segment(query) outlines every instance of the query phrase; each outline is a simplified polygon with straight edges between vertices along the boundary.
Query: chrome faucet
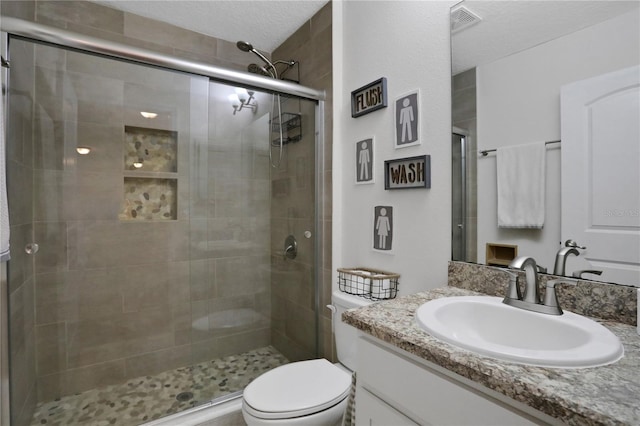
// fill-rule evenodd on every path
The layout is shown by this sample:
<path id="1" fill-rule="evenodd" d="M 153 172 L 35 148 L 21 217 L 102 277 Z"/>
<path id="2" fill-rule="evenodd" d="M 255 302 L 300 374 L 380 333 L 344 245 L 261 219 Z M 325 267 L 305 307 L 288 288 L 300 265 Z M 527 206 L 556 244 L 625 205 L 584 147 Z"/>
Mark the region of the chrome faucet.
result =
<path id="1" fill-rule="evenodd" d="M 573 240 L 570 239 L 565 242 L 565 247 L 563 247 L 557 252 L 555 260 L 554 270 L 553 275 L 565 276 L 566 258 L 570 255 L 580 256 L 580 252 L 576 249 L 586 249 L 586 247 L 581 247 Z"/>
<path id="2" fill-rule="evenodd" d="M 539 288 L 536 261 L 530 257 L 520 256 L 522 257 L 516 257 L 510 264 L 508 268 L 524 270 L 526 279 L 525 291 L 521 300 L 527 303 L 540 304 Z"/>
<path id="3" fill-rule="evenodd" d="M 563 312 L 559 305 L 556 294 L 556 285 L 561 284 L 576 285 L 576 281 L 565 278 L 547 281 L 546 285 L 544 301 L 541 301 L 539 288 L 539 284 L 536 261 L 533 258 L 524 256 L 514 258 L 508 268 L 524 270 L 526 279 L 525 290 L 522 295 L 517 280 L 512 274 L 506 296 L 503 300 L 504 304 L 536 312 L 553 315 L 562 315 Z"/>

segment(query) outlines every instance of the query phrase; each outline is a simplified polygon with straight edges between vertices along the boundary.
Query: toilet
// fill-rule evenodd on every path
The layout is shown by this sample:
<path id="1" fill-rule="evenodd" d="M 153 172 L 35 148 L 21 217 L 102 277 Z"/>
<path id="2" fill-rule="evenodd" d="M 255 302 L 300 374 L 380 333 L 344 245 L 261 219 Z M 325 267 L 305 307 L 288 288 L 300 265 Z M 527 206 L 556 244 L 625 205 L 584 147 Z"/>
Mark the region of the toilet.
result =
<path id="1" fill-rule="evenodd" d="M 371 304 L 371 300 L 334 290 L 332 297 L 333 305 L 328 306 L 333 312 L 333 321 L 339 364 L 333 364 L 325 359 L 318 359 L 295 362 L 278 367 L 259 376 L 245 388 L 243 394 L 242 413 L 247 426 L 260 425 L 282 425 L 286 426 L 309 425 L 340 425 L 347 406 L 352 379 L 352 371 L 355 371 L 357 335 L 356 329 L 342 322 L 341 315 L 346 310 Z"/>

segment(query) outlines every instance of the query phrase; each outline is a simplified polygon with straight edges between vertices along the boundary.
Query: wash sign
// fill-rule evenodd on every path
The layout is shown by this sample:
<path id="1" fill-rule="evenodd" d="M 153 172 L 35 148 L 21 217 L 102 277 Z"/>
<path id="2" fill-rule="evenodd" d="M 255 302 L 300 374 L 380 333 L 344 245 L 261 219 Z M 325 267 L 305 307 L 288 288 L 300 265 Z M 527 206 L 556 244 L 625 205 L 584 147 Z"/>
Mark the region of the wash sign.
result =
<path id="1" fill-rule="evenodd" d="M 425 188 L 430 188 L 430 155 L 421 156 L 385 161 L 385 189 Z"/>

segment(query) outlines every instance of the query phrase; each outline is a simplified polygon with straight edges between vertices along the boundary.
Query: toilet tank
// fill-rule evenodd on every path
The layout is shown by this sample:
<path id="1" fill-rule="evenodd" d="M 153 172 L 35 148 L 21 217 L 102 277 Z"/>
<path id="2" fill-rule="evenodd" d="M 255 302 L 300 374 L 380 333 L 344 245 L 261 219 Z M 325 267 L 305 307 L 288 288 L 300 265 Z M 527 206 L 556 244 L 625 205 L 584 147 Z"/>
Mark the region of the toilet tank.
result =
<path id="1" fill-rule="evenodd" d="M 356 371 L 356 363 L 357 329 L 347 324 L 342 322 L 342 313 L 349 309 L 361 307 L 369 305 L 373 303 L 372 301 L 359 296 L 349 294 L 339 291 L 332 292 L 332 302 L 335 309 L 333 313 L 333 322 L 337 353 L 338 359 L 341 363 L 352 371 Z"/>

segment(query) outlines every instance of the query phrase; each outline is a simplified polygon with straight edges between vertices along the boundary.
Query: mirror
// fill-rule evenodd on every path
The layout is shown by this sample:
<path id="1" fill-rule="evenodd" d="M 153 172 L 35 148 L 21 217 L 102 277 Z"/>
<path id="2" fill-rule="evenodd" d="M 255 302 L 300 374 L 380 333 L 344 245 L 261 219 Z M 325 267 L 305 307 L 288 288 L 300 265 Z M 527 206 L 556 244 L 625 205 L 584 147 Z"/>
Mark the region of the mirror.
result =
<path id="1" fill-rule="evenodd" d="M 561 225 L 562 210 L 561 167 L 563 151 L 561 139 L 560 90 L 562 86 L 640 64 L 640 2 L 614 1 L 484 1 L 466 0 L 452 7 L 451 23 L 452 73 L 452 259 L 485 264 L 506 265 L 514 255 L 529 255 L 553 274 L 557 254 L 568 238 L 563 235 Z M 496 149 L 542 141 L 554 143 L 546 144 L 545 220 L 542 229 L 499 228 L 497 218 L 497 190 Z M 565 276 L 584 269 L 596 269 L 580 256 L 571 255 L 566 258 Z M 604 281 L 616 281 L 587 272 L 582 278 Z M 638 191 L 638 182 L 629 184 L 625 191 Z M 640 286 L 637 279 L 618 283 Z M 479 150 L 492 150 L 485 156 L 479 154 Z M 582 247 L 578 237 L 571 237 Z"/>

